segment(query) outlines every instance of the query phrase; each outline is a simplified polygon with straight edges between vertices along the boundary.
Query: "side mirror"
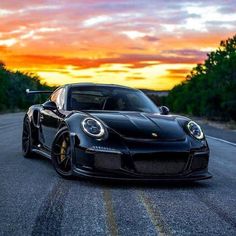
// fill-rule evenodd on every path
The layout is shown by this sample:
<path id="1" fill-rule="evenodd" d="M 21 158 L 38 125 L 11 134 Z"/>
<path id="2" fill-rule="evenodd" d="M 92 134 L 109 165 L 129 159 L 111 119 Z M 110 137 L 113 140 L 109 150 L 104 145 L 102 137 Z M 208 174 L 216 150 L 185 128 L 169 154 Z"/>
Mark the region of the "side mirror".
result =
<path id="1" fill-rule="evenodd" d="M 165 106 L 162 106 L 159 108 L 162 115 L 168 115 L 170 112 L 169 108 Z"/>
<path id="2" fill-rule="evenodd" d="M 51 101 L 46 101 L 46 102 L 42 104 L 44 105 L 42 105 L 44 109 L 50 110 L 54 111 L 52 110 L 57 110 L 57 106 L 55 102 Z"/>

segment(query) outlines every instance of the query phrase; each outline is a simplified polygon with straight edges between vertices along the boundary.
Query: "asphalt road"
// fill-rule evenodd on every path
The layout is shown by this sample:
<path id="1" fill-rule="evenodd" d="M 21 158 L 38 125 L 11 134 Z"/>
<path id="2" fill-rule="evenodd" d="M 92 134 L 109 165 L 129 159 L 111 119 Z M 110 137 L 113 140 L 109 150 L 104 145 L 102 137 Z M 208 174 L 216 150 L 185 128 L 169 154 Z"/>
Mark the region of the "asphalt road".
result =
<path id="1" fill-rule="evenodd" d="M 211 150 L 211 158 L 209 168 L 214 177 L 213 179 L 195 183 L 183 184 L 158 184 L 152 185 L 120 183 L 105 183 L 96 181 L 80 180 L 65 180 L 59 177 L 53 169 L 49 160 L 38 157 L 31 159 L 23 158 L 21 152 L 21 136 L 23 113 L 0 115 L 0 235 L 121 235 L 232 235 L 236 235 L 236 146 L 218 140 L 208 139 Z M 230 132 L 230 137 L 236 136 L 236 132 Z M 211 131 L 211 137 L 215 133 Z"/>

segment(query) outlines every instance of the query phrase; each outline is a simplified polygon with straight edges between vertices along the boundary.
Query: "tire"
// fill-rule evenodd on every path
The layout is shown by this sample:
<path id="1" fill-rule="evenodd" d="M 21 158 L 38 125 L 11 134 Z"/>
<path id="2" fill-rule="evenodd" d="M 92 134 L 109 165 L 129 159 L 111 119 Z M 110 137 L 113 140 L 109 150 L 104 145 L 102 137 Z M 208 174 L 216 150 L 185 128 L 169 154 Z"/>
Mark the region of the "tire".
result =
<path id="1" fill-rule="evenodd" d="M 70 134 L 67 128 L 68 127 L 63 127 L 57 133 L 52 145 L 52 150 L 51 154 L 52 162 L 54 168 L 58 174 L 64 178 L 71 179 L 73 175 L 72 166 L 72 150 L 70 138 Z"/>
<path id="2" fill-rule="evenodd" d="M 22 139 L 22 152 L 24 157 L 27 158 L 31 158 L 33 153 L 32 152 L 32 134 L 31 129 L 30 122 L 28 117 L 27 116 L 24 120 L 23 124 Z"/>

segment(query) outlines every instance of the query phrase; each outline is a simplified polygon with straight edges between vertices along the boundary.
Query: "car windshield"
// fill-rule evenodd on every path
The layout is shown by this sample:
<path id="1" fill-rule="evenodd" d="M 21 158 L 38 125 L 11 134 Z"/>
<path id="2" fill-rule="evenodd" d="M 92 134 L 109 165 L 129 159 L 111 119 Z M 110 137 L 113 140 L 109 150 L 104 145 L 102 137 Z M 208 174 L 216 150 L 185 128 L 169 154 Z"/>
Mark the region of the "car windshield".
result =
<path id="1" fill-rule="evenodd" d="M 68 110 L 96 110 L 119 111 L 137 111 L 151 113 L 160 113 L 158 108 L 144 93 L 138 90 L 129 89 L 127 88 L 107 86 L 79 86 L 77 87 L 71 87 L 68 94 Z"/>

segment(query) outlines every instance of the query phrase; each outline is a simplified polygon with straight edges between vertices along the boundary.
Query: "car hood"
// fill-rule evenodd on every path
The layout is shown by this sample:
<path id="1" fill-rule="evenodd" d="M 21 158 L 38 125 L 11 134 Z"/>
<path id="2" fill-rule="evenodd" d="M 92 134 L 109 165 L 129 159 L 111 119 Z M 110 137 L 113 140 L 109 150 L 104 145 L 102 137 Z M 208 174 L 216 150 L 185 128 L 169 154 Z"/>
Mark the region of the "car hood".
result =
<path id="1" fill-rule="evenodd" d="M 186 134 L 183 129 L 178 122 L 175 116 L 145 113 L 137 112 L 89 112 L 91 116 L 95 117 L 99 119 L 104 122 L 107 126 L 115 131 L 125 138 L 144 139 L 170 140 L 182 140 L 186 138 Z"/>

